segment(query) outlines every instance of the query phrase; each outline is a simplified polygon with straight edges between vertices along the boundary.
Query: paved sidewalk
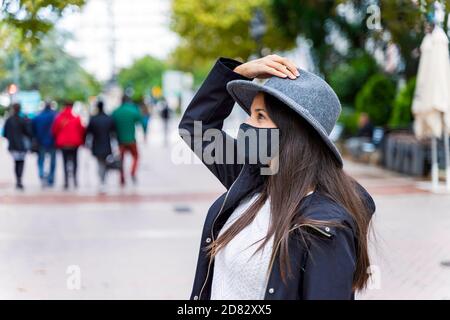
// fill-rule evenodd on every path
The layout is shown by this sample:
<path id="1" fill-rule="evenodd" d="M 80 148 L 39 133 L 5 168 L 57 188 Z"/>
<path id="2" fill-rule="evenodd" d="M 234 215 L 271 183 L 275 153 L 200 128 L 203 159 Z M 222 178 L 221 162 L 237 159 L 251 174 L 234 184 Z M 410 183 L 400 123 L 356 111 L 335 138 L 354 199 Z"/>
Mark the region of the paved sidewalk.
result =
<path id="1" fill-rule="evenodd" d="M 80 161 L 80 189 L 64 193 L 61 185 L 62 171 L 59 162 L 57 187 L 53 190 L 42 190 L 37 179 L 34 156 L 30 156 L 26 168 L 26 189 L 24 193 L 16 192 L 13 187 L 11 160 L 5 149 L 4 141 L 0 145 L 0 223 L 0 299 L 104 299 L 184 299 L 189 297 L 193 278 L 201 230 L 206 212 L 212 201 L 225 190 L 201 164 L 174 164 L 185 147 L 175 131 L 177 121 L 172 122 L 171 147 L 163 148 L 159 120 L 155 119 L 151 124 L 149 143 L 141 146 L 140 180 L 137 186 L 129 185 L 123 189 L 119 188 L 117 172 L 110 176 L 108 195 L 100 197 L 97 192 L 96 164 L 87 150 L 82 150 Z M 440 262 L 450 260 L 450 196 L 430 194 L 418 188 L 416 180 L 375 168 L 346 161 L 345 167 L 374 197 L 378 208 L 373 223 L 378 238 L 371 244 L 374 268 L 379 286 L 357 296 L 362 299 L 450 299 L 450 267 L 443 267 Z M 72 279 L 74 270 L 81 272 L 81 289 L 71 291 L 66 284 Z"/>
<path id="2" fill-rule="evenodd" d="M 373 219 L 373 229 L 370 240 L 370 250 L 372 258 L 372 267 L 370 271 L 374 274 L 373 281 L 366 291 L 357 295 L 358 299 L 450 299 L 450 267 L 444 267 L 441 262 L 450 262 L 450 195 L 440 194 L 432 194 L 417 186 L 423 185 L 423 181 L 394 173 L 375 167 L 358 164 L 346 161 L 345 167 L 356 179 L 370 191 L 377 205 L 377 209 Z"/>

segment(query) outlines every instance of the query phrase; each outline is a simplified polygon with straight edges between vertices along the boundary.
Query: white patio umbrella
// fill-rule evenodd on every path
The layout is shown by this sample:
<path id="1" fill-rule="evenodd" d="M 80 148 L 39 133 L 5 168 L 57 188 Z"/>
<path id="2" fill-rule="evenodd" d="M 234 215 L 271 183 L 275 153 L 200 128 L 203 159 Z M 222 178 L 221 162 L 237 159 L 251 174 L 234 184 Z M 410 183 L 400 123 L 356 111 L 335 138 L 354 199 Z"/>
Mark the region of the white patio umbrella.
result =
<path id="1" fill-rule="evenodd" d="M 437 139 L 444 134 L 444 138 L 446 162 L 446 180 L 447 190 L 450 190 L 450 161 L 449 154 L 448 135 L 450 128 L 450 62 L 448 48 L 448 37 L 440 26 L 435 26 L 433 31 L 425 36 L 420 47 L 421 51 L 421 55 L 417 77 L 415 93 L 412 108 L 415 117 L 414 130 L 417 138 L 432 137 L 432 184 L 435 190 L 438 186 Z"/>

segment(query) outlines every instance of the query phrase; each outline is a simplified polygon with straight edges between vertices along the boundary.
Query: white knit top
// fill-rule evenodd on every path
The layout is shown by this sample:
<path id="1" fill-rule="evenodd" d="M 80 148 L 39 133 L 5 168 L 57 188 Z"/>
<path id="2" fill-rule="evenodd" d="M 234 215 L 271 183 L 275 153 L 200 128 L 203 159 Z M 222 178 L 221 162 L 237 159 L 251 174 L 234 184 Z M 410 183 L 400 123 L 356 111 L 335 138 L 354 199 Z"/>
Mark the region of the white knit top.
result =
<path id="1" fill-rule="evenodd" d="M 264 299 L 267 280 L 266 276 L 268 269 L 273 246 L 273 236 L 269 241 L 258 253 L 251 257 L 261 243 L 252 244 L 266 236 L 268 231 L 270 220 L 270 202 L 267 200 L 252 222 L 238 234 L 221 250 L 217 254 L 215 258 L 211 294 L 211 300 L 260 300 Z M 230 216 L 221 230 L 219 236 L 233 224 L 250 206 L 256 199 L 259 194 L 256 194 L 249 199 L 244 199 Z"/>
<path id="2" fill-rule="evenodd" d="M 264 300 L 268 277 L 267 273 L 273 246 L 273 236 L 260 251 L 251 257 L 262 242 L 253 243 L 263 238 L 267 235 L 271 219 L 270 214 L 270 199 L 268 199 L 258 213 L 252 222 L 238 234 L 221 250 L 217 254 L 215 258 L 211 294 L 211 300 Z M 249 199 L 244 199 L 230 216 L 221 230 L 219 236 L 226 230 L 246 211 L 259 195 L 259 192 Z M 309 191 L 307 196 L 313 193 L 315 191 Z"/>

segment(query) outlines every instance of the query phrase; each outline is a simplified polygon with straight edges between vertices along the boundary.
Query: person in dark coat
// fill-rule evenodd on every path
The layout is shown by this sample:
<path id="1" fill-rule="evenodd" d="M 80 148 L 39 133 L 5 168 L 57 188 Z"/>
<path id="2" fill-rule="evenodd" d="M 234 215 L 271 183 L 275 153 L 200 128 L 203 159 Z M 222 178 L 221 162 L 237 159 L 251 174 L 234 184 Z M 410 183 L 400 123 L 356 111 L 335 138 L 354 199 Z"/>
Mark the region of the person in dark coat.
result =
<path id="1" fill-rule="evenodd" d="M 87 138 L 92 138 L 91 153 L 96 157 L 98 164 L 98 170 L 100 182 L 100 192 L 103 193 L 105 188 L 107 169 L 107 157 L 112 154 L 111 140 L 115 133 L 115 124 L 113 118 L 104 112 L 104 103 L 101 101 L 97 101 L 97 114 L 91 118 L 87 127 L 86 134 Z"/>
<path id="2" fill-rule="evenodd" d="M 160 104 L 161 106 L 160 115 L 163 122 L 163 136 L 164 146 L 167 147 L 168 146 L 169 134 L 169 127 L 171 115 L 171 110 L 166 99 L 163 97 L 161 100 Z"/>
<path id="3" fill-rule="evenodd" d="M 355 292 L 366 287 L 369 276 L 368 231 L 375 204 L 368 192 L 344 172 L 342 157 L 329 137 L 341 110 L 340 102 L 333 90 L 323 79 L 307 71 L 298 69 L 292 61 L 276 54 L 244 63 L 222 57 L 217 61 L 184 113 L 179 125 L 179 132 L 182 138 L 227 190 L 212 205 L 206 215 L 202 233 L 194 281 L 190 298 L 195 300 L 226 299 L 242 300 L 246 299 L 285 300 L 324 299 L 354 299 Z M 241 124 L 236 139 L 223 131 L 223 123 L 232 111 L 236 101 L 250 117 Z M 255 78 L 269 78 L 264 85 L 251 81 Z"/>
<path id="4" fill-rule="evenodd" d="M 52 187 L 54 184 L 54 180 L 56 164 L 56 150 L 53 136 L 51 131 L 52 125 L 57 114 L 55 110 L 54 111 L 50 102 L 46 102 L 44 109 L 35 117 L 32 120 L 32 125 L 33 135 L 37 142 L 38 146 L 38 168 L 39 176 L 41 180 L 42 186 L 47 187 L 45 186 Z M 45 165 L 47 155 L 49 158 L 49 169 L 47 174 L 45 171 Z"/>
<path id="5" fill-rule="evenodd" d="M 20 190 L 24 189 L 22 181 L 26 154 L 29 149 L 30 145 L 31 131 L 29 121 L 25 119 L 20 115 L 21 107 L 19 103 L 14 103 L 12 106 L 12 114 L 6 121 L 4 127 L 3 135 L 8 141 L 8 148 L 14 160 L 16 183 L 16 188 Z"/>

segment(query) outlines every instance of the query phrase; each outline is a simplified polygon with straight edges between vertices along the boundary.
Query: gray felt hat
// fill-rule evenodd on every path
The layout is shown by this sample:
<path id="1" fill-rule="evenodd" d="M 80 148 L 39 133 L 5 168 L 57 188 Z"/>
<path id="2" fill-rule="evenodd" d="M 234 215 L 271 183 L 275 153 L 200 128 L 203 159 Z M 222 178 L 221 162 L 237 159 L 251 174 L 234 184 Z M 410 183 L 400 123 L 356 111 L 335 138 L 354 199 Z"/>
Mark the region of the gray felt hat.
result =
<path id="1" fill-rule="evenodd" d="M 227 85 L 227 89 L 235 101 L 249 114 L 253 99 L 258 92 L 265 92 L 275 97 L 295 111 L 310 124 L 315 129 L 332 152 L 342 167 L 342 158 L 337 148 L 330 139 L 329 136 L 335 125 L 341 111 L 341 106 L 338 97 L 330 86 L 321 78 L 309 72 L 299 69 L 300 76 L 293 80 L 288 78 L 272 77 L 262 85 L 252 81 L 246 80 L 236 80 L 230 81 Z"/>

